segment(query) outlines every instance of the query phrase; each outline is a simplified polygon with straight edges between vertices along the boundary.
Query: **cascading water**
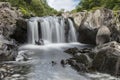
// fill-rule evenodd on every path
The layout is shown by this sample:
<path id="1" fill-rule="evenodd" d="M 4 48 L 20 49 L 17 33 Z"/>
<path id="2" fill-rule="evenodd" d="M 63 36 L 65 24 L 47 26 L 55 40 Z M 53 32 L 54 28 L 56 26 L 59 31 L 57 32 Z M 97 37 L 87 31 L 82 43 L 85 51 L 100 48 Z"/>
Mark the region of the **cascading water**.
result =
<path id="1" fill-rule="evenodd" d="M 60 43 L 73 42 L 77 42 L 76 33 L 73 23 L 70 19 L 65 19 L 61 17 L 43 17 L 39 18 L 38 17 L 34 18 L 31 18 L 28 22 L 28 42 L 34 44 L 35 44 L 35 41 L 39 41 L 40 39 L 44 41 L 45 44 L 45 40 L 46 41 L 50 43 Z M 66 24 L 67 23 L 69 24 Z"/>

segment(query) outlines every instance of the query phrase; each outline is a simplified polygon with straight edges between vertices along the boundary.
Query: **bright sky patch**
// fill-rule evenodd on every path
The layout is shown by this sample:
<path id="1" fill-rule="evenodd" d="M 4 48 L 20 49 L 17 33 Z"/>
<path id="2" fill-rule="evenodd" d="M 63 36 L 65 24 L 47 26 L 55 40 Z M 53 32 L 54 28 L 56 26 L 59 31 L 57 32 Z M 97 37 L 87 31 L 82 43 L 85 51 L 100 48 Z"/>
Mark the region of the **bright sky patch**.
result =
<path id="1" fill-rule="evenodd" d="M 55 9 L 59 11 L 59 10 L 64 9 L 66 11 L 70 11 L 74 9 L 75 9 L 75 8 L 78 4 L 80 0 L 47 0 L 47 1 L 49 5 L 50 6 Z"/>

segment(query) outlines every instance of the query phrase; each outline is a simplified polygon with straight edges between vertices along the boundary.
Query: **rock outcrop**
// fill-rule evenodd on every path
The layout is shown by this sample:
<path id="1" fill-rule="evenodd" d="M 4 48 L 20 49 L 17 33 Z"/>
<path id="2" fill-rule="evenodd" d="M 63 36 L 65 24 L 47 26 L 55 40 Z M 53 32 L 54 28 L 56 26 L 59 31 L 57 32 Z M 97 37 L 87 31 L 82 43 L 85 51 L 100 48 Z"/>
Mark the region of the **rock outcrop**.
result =
<path id="1" fill-rule="evenodd" d="M 17 24 L 19 20 L 19 23 L 22 18 L 22 13 L 21 15 L 20 11 L 13 7 L 11 7 L 10 3 L 6 2 L 0 2 L 0 61 L 4 61 L 15 60 L 15 59 L 17 55 L 17 48 L 19 40 L 18 39 L 22 39 L 21 36 L 15 33 L 15 32 L 18 27 L 21 28 L 24 26 L 23 22 L 21 26 L 17 26 L 20 24 Z M 23 32 L 23 29 L 22 32 L 20 31 L 18 31 L 20 35 L 21 34 L 23 38 L 24 35 L 25 36 Z M 17 39 L 15 37 L 15 36 L 12 35 L 15 35 L 20 38 Z"/>
<path id="2" fill-rule="evenodd" d="M 120 44 L 115 41 L 113 41 L 111 42 L 94 47 L 96 48 L 91 49 L 87 48 L 89 49 L 82 49 L 80 50 L 76 48 L 72 48 L 65 51 L 67 53 L 72 55 L 73 57 L 69 59 L 66 60 L 65 62 L 66 62 L 70 65 L 75 69 L 78 71 L 83 72 L 87 72 L 85 71 L 89 72 L 100 71 L 98 72 L 106 73 L 116 76 L 120 76 Z"/>
<path id="3" fill-rule="evenodd" d="M 107 9 L 97 9 L 99 10 L 91 11 L 84 11 L 76 13 L 70 14 L 66 13 L 68 14 L 63 14 L 63 16 L 72 18 L 72 19 L 74 22 L 76 26 L 76 28 L 79 34 L 78 38 L 80 42 L 90 44 L 96 44 L 96 35 L 98 31 L 101 28 L 99 27 L 107 26 L 111 33 L 110 37 L 112 42 L 113 40 L 114 42 L 114 40 L 118 42 L 120 42 L 120 11 L 117 11 L 115 12 L 111 10 Z"/>

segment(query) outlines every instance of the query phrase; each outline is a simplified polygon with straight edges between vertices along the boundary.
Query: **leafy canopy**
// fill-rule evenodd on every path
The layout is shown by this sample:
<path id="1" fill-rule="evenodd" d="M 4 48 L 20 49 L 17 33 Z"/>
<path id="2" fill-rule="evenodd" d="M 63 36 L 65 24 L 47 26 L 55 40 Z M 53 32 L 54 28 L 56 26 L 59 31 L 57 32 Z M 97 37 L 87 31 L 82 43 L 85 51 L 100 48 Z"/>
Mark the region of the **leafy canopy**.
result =
<path id="1" fill-rule="evenodd" d="M 120 0 L 80 0 L 80 2 L 78 6 L 76 7 L 76 11 L 85 10 L 89 10 L 99 8 L 103 7 L 101 8 L 106 8 L 114 10 L 119 10 L 120 8 Z M 75 10 L 74 9 L 74 11 L 75 11 Z"/>

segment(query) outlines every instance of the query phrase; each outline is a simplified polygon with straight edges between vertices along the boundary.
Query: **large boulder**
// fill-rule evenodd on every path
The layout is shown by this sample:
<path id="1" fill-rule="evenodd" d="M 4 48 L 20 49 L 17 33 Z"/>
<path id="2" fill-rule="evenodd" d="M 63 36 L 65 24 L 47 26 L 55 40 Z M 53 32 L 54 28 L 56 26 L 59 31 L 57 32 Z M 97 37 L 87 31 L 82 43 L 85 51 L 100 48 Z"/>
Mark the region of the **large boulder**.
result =
<path id="1" fill-rule="evenodd" d="M 96 54 L 96 56 L 94 58 L 92 66 L 93 66 L 92 69 L 102 72 L 107 73 L 114 75 L 120 75 L 120 69 L 119 71 L 120 67 L 120 44 L 114 41 L 112 42 L 110 42 L 103 45 L 97 46 L 94 50 L 94 51 Z"/>
<path id="2" fill-rule="evenodd" d="M 111 33 L 108 27 L 107 26 L 104 26 L 100 27 L 97 33 L 96 38 L 96 43 L 97 45 L 101 45 L 110 41 L 110 37 Z"/>

